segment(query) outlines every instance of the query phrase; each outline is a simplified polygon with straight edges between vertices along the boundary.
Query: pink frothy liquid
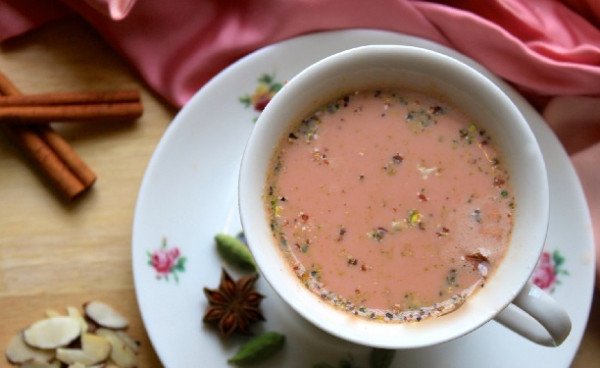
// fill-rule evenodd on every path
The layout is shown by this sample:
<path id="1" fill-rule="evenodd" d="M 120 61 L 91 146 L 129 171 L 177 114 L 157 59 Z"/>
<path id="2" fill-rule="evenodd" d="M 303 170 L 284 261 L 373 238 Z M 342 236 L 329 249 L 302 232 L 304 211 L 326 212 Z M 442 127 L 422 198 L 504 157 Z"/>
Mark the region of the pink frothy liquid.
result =
<path id="1" fill-rule="evenodd" d="M 423 94 L 397 91 L 364 91 L 345 96 L 307 118 L 279 144 L 267 182 L 267 205 L 273 229 L 293 269 L 308 288 L 333 304 L 357 315 L 384 320 L 420 320 L 424 317 L 446 313 L 462 303 L 471 292 L 484 284 L 503 257 L 510 237 L 514 204 L 506 172 L 489 136 L 453 106 Z"/>

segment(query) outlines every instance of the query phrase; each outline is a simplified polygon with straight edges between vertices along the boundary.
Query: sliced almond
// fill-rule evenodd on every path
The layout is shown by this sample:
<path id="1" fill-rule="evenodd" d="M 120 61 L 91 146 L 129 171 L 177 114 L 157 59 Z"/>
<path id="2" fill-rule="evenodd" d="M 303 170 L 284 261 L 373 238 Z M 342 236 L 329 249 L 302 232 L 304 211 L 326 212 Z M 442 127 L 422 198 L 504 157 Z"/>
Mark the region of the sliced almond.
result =
<path id="1" fill-rule="evenodd" d="M 29 361 L 24 363 L 19 366 L 21 368 L 59 368 L 61 367 L 61 363 L 57 361 L 54 361 L 50 363 L 48 362 Z"/>
<path id="2" fill-rule="evenodd" d="M 23 339 L 23 335 L 20 333 L 11 338 L 6 349 L 6 356 L 9 362 L 14 364 L 23 363 L 30 361 L 33 361 L 46 363 L 52 360 L 54 356 L 54 352 L 49 350 L 43 350 L 34 348 L 27 345 Z"/>
<path id="3" fill-rule="evenodd" d="M 57 317 L 63 315 L 61 313 L 53 309 L 47 309 L 45 313 L 47 318 Z"/>
<path id="4" fill-rule="evenodd" d="M 85 312 L 86 316 L 99 325 L 103 327 L 114 329 L 123 329 L 128 326 L 128 322 L 126 318 L 116 311 L 110 306 L 102 302 L 97 301 L 93 301 L 84 305 Z"/>
<path id="5" fill-rule="evenodd" d="M 139 353 L 141 343 L 130 336 L 130 335 L 123 331 L 117 330 L 119 331 L 115 331 L 118 336 L 136 353 Z"/>
<path id="6" fill-rule="evenodd" d="M 85 320 L 77 308 L 71 306 L 67 307 L 67 315 L 75 319 L 79 322 L 81 329 L 81 333 L 85 333 L 88 332 L 89 327 L 87 322 Z"/>
<path id="7" fill-rule="evenodd" d="M 69 368 L 86 368 L 86 366 L 84 364 L 77 362 L 73 364 L 71 364 L 67 367 Z"/>
<path id="8" fill-rule="evenodd" d="M 81 341 L 82 349 L 77 349 L 59 348 L 56 352 L 56 358 L 64 363 L 69 364 L 81 363 L 86 366 L 94 365 L 106 361 L 110 355 L 111 349 L 111 345 L 109 341 L 103 337 L 86 333 L 81 336 Z"/>
<path id="9" fill-rule="evenodd" d="M 96 332 L 96 334 L 105 338 L 109 341 L 112 347 L 110 355 L 110 359 L 118 366 L 122 368 L 133 368 L 137 366 L 137 357 L 135 351 L 124 341 L 119 336 L 116 331 L 104 328 L 99 328 Z"/>
<path id="10" fill-rule="evenodd" d="M 91 357 L 82 350 L 78 349 L 59 348 L 56 355 L 57 359 L 64 363 L 71 364 L 82 362 L 89 362 L 94 360 L 94 357 Z"/>
<path id="11" fill-rule="evenodd" d="M 104 364 L 101 364 L 89 366 L 79 363 L 76 363 L 69 365 L 68 368 L 106 368 L 109 367 Z"/>
<path id="12" fill-rule="evenodd" d="M 35 323 L 25 330 L 23 334 L 24 340 L 27 344 L 33 347 L 43 349 L 53 349 L 67 345 L 80 336 L 81 330 L 79 322 L 73 318 L 65 316 L 58 316 L 41 320 Z"/>
<path id="13" fill-rule="evenodd" d="M 137 355 L 141 344 L 122 330 L 128 327 L 127 319 L 107 304 L 98 301 L 94 301 L 84 305 L 84 316 L 78 308 L 68 306 L 66 316 L 53 308 L 45 311 L 47 318 L 34 323 L 21 334 L 15 335 L 9 342 L 6 352 L 6 357 L 11 364 L 20 364 L 19 368 L 59 368 L 63 367 L 74 368 L 132 368 L 137 366 Z M 66 348 L 67 345 L 74 347 L 82 348 Z"/>

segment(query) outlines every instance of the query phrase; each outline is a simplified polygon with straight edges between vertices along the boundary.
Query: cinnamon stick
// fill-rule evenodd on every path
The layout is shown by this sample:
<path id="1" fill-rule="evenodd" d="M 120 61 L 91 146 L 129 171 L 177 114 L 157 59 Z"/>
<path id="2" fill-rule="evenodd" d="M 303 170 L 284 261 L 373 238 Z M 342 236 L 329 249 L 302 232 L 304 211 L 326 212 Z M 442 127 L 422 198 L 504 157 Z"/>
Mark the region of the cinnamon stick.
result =
<path id="1" fill-rule="evenodd" d="M 4 129 L 11 138 L 27 153 L 31 160 L 46 176 L 52 183 L 68 199 L 73 199 L 81 194 L 92 185 L 96 177 L 89 167 L 80 159 L 76 152 L 69 147 L 67 143 L 61 144 L 62 138 L 47 125 L 42 125 L 43 132 L 37 132 L 35 128 L 27 126 L 18 127 L 5 124 Z M 0 72 L 0 94 L 12 96 L 19 96 L 20 92 L 5 75 Z M 82 177 L 88 179 L 79 179 L 74 172 L 83 173 Z M 41 138 L 42 133 L 46 139 Z"/>
<path id="2" fill-rule="evenodd" d="M 91 187 L 97 179 L 96 175 L 87 165 L 74 150 L 70 144 L 59 134 L 47 125 L 42 125 L 35 128 L 35 132 L 40 136 L 47 145 L 51 147 L 56 154 L 71 171 L 81 181 L 85 188 Z"/>
<path id="3" fill-rule="evenodd" d="M 78 179 L 45 141 L 36 133 L 35 129 L 27 127 L 8 127 L 7 131 L 17 144 L 23 148 L 37 165 L 42 172 L 48 177 L 55 187 L 69 199 L 73 199 L 82 193 L 86 188 L 83 182 Z"/>
<path id="4" fill-rule="evenodd" d="M 0 107 L 46 106 L 59 105 L 92 104 L 101 104 L 131 102 L 140 102 L 140 93 L 136 90 L 118 90 L 116 91 L 80 92 L 64 92 L 37 94 L 21 95 L 12 95 L 0 96 Z"/>
<path id="5" fill-rule="evenodd" d="M 105 103 L 95 104 L 93 103 L 85 104 L 38 106 L 12 106 L 0 107 L 0 121 L 6 122 L 8 121 L 12 124 L 33 124 L 46 123 L 51 120 L 64 122 L 71 121 L 115 120 L 132 120 L 141 116 L 144 108 L 140 102 L 125 102 L 123 103 Z"/>

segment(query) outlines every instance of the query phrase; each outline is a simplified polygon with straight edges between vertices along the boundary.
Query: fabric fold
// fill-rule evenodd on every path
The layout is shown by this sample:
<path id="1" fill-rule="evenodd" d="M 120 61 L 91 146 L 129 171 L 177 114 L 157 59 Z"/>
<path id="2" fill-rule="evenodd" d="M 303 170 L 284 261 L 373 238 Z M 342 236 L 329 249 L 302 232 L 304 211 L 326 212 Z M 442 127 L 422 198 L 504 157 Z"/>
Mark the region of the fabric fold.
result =
<path id="1" fill-rule="evenodd" d="M 109 17 L 114 20 L 120 20 L 126 17 L 135 4 L 137 0 L 85 0 L 88 5 L 103 14 Z"/>

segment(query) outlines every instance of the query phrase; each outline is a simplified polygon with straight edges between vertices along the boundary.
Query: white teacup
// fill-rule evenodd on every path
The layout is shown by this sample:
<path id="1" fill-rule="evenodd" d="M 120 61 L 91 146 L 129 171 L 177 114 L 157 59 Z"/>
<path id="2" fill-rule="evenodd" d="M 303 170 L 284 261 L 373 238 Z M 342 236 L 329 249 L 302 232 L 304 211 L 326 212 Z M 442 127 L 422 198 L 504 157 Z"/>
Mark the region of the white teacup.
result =
<path id="1" fill-rule="evenodd" d="M 278 294 L 298 313 L 320 328 L 338 337 L 360 344 L 385 348 L 414 348 L 432 345 L 450 340 L 472 331 L 493 319 L 530 340 L 548 346 L 560 345 L 570 332 L 571 324 L 568 315 L 548 294 L 528 282 L 543 249 L 549 218 L 549 192 L 544 161 L 533 133 L 515 105 L 498 87 L 474 69 L 450 57 L 424 49 L 402 46 L 366 46 L 342 52 L 315 63 L 296 76 L 281 89 L 260 116 L 248 142 L 242 162 L 239 180 L 239 199 L 242 224 L 251 250 L 264 276 Z M 305 117 L 324 104 L 346 93 L 362 90 L 387 88 L 406 89 L 443 96 L 476 120 L 479 126 L 490 133 L 510 173 L 516 204 L 512 236 L 504 259 L 483 288 L 474 294 L 457 310 L 442 316 L 409 323 L 386 323 L 359 318 L 326 303 L 306 288 L 291 269 L 271 232 L 264 202 L 266 179 L 273 153 L 280 139 Z"/>

